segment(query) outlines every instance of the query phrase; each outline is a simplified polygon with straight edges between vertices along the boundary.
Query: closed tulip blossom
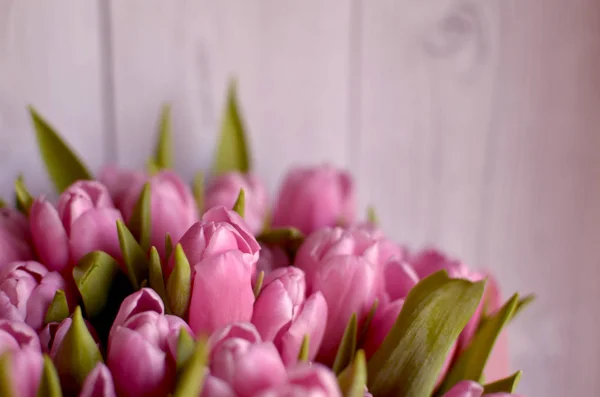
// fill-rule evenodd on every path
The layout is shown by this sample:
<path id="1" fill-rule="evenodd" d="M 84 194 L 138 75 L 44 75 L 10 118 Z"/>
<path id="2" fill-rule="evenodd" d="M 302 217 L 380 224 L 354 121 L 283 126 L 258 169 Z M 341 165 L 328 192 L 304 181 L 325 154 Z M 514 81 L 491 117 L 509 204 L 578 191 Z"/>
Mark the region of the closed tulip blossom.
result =
<path id="1" fill-rule="evenodd" d="M 232 208 L 235 203 L 241 189 L 244 189 L 245 199 L 245 209 L 244 218 L 249 228 L 254 234 L 258 234 L 262 230 L 267 212 L 268 208 L 268 196 L 265 186 L 259 178 L 252 174 L 243 174 L 239 172 L 230 172 L 215 177 L 209 184 L 205 193 L 205 205 L 207 209 L 219 206 L 223 206 L 227 208 Z"/>
<path id="2" fill-rule="evenodd" d="M 28 262 L 13 262 L 0 270 L 0 318 L 16 321 L 23 321 L 36 330 L 41 329 L 48 308 L 57 290 L 65 290 L 66 286 L 65 281 L 59 273 L 49 271 L 42 265 L 36 262 L 30 261 Z"/>
<path id="3" fill-rule="evenodd" d="M 287 174 L 282 184 L 276 203 L 272 223 L 274 227 L 284 227 L 288 226 L 295 227 L 307 234 L 324 227 L 331 227 L 341 223 L 346 224 L 353 224 L 355 216 L 355 196 L 352 178 L 347 172 L 339 170 L 329 165 L 324 165 L 319 167 L 307 168 L 297 168 Z"/>
<path id="4" fill-rule="evenodd" d="M 69 329 L 72 323 L 72 319 L 69 317 L 58 323 L 56 322 L 47 324 L 38 335 L 40 340 L 43 353 L 49 354 L 51 358 L 55 358 L 63 340 Z M 85 325 L 92 336 L 99 346 L 100 344 L 99 339 L 96 332 L 90 323 L 86 320 L 84 320 Z"/>
<path id="5" fill-rule="evenodd" d="M 81 391 L 78 397 L 116 397 L 113 379 L 109 370 L 103 363 L 98 363 L 94 369 L 87 375 Z"/>
<path id="6" fill-rule="evenodd" d="M 40 381 L 43 362 L 41 352 L 39 340 L 34 330 L 26 324 L 18 321 L 4 320 L 0 319 L 0 357 L 8 360 L 8 364 L 2 368 L 0 366 L 0 370 L 8 371 L 8 373 L 0 373 L 0 381 L 9 383 L 1 386 L 1 390 L 9 390 L 12 396 L 27 397 L 36 397 Z"/>
<path id="7" fill-rule="evenodd" d="M 159 296 L 151 289 L 144 288 L 125 299 L 110 330 L 107 365 L 113 376 L 114 384 L 118 395 L 123 397 L 136 396 L 166 396 L 174 386 L 176 374 L 176 359 L 177 339 L 182 328 L 191 333 L 186 323 L 179 317 L 164 314 L 164 306 Z"/>
<path id="8" fill-rule="evenodd" d="M 51 270 L 66 272 L 84 256 L 88 253 L 97 250 L 103 250 L 117 259 L 121 256 L 116 226 L 116 221 L 121 219 L 121 214 L 114 206 L 111 198 L 105 186 L 96 181 L 79 181 L 72 185 L 60 196 L 57 209 L 43 197 L 36 199 L 32 204 L 29 217 L 33 242 L 39 257 L 44 264 Z"/>
<path id="9" fill-rule="evenodd" d="M 444 394 L 443 397 L 519 397 L 518 395 L 509 393 L 484 393 L 484 388 L 479 384 L 473 381 L 462 381 L 457 383 L 454 387 Z"/>
<path id="10" fill-rule="evenodd" d="M 11 262 L 18 261 L 24 261 L 33 259 L 33 251 L 31 247 L 31 237 L 29 229 L 29 225 L 26 217 L 20 212 L 11 208 L 0 208 L 0 269 Z"/>

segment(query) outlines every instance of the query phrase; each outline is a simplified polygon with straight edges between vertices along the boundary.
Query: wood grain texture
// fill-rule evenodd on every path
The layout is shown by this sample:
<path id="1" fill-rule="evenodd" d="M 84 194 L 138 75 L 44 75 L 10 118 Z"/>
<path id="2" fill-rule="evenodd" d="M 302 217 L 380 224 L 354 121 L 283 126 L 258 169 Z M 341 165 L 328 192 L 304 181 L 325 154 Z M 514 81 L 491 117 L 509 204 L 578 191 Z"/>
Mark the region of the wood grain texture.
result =
<path id="1" fill-rule="evenodd" d="M 17 173 L 23 173 L 33 193 L 50 192 L 50 186 L 43 168 L 35 142 L 34 132 L 25 106 L 31 104 L 59 130 L 86 160 L 93 170 L 104 161 L 104 135 L 102 73 L 99 18 L 97 5 L 93 3 L 63 0 L 51 2 L 1 0 L 0 5 L 0 159 L 2 167 L 0 178 L 0 195 L 12 200 L 14 179 Z"/>

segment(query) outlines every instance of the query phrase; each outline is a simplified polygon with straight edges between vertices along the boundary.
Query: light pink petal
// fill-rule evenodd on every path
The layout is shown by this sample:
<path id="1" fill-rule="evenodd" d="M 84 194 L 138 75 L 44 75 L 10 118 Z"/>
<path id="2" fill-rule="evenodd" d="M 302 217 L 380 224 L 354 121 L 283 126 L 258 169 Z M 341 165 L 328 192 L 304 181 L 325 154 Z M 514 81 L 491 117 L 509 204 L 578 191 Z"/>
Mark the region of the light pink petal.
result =
<path id="1" fill-rule="evenodd" d="M 260 335 L 252 323 L 239 322 L 237 323 L 229 324 L 215 331 L 210 337 L 208 343 L 211 348 L 211 354 L 215 352 L 224 341 L 234 338 L 246 340 L 252 344 L 262 342 Z"/>
<path id="2" fill-rule="evenodd" d="M 333 372 L 328 368 L 320 364 L 299 363 L 297 366 L 288 371 L 288 381 L 291 385 L 300 386 L 304 389 L 306 393 L 305 395 L 314 396 L 341 397 L 341 391 L 338 385 L 337 380 Z"/>
<path id="3" fill-rule="evenodd" d="M 116 220 L 123 220 L 119 211 L 111 208 L 102 208 L 87 211 L 74 222 L 71 228 L 69 243 L 71 250 L 71 256 L 74 263 L 78 262 L 82 257 L 91 252 L 99 250 L 107 253 L 117 260 L 121 260 L 121 253 L 116 224 Z"/>
<path id="4" fill-rule="evenodd" d="M 79 397 L 116 397 L 113 380 L 110 372 L 104 364 L 98 363 L 94 369 L 88 374 L 85 380 Z"/>
<path id="5" fill-rule="evenodd" d="M 15 351 L 10 354 L 10 358 L 13 386 L 16 392 L 15 395 L 21 397 L 36 397 L 40 381 L 43 363 L 41 352 L 29 349 L 23 349 L 25 350 Z"/>
<path id="6" fill-rule="evenodd" d="M 210 364 L 210 368 L 212 375 L 230 384 L 233 384 L 236 373 L 236 366 L 242 356 L 246 354 L 250 348 L 251 344 L 249 341 L 237 338 L 231 338 L 220 344 L 213 352 Z"/>
<path id="7" fill-rule="evenodd" d="M 237 397 L 231 386 L 226 382 L 218 378 L 211 375 L 206 375 L 201 396 L 204 397 Z"/>
<path id="8" fill-rule="evenodd" d="M 0 291 L 0 319 L 3 319 L 13 321 L 25 321 L 25 314 L 16 307 L 12 303 L 8 296 L 2 291 Z"/>
<path id="9" fill-rule="evenodd" d="M 472 381 L 462 381 L 457 383 L 454 387 L 444 394 L 443 397 L 481 397 L 483 393 L 483 387 L 477 383 Z"/>
<path id="10" fill-rule="evenodd" d="M 293 305 L 289 295 L 281 282 L 278 280 L 271 283 L 263 289 L 255 303 L 252 318 L 252 322 L 256 327 L 264 341 L 272 341 L 282 327 L 291 321 L 293 317 Z"/>
<path id="11" fill-rule="evenodd" d="M 390 300 L 402 299 L 406 297 L 411 289 L 418 283 L 419 279 L 413 268 L 406 262 L 398 260 L 393 260 L 388 262 L 385 266 L 384 276 L 386 292 L 388 293 Z"/>
<path id="12" fill-rule="evenodd" d="M 233 387 L 239 397 L 250 397 L 260 391 L 283 384 L 286 379 L 286 370 L 274 345 L 268 342 L 264 342 L 259 344 L 251 345 L 246 353 L 237 359 L 236 366 L 235 375 L 233 379 Z"/>
<path id="13" fill-rule="evenodd" d="M 400 312 L 404 302 L 402 298 L 389 304 L 385 307 L 377 310 L 372 320 L 366 335 L 363 349 L 365 350 L 366 357 L 369 358 L 375 353 L 393 326 Z"/>
<path id="14" fill-rule="evenodd" d="M 153 290 L 149 288 L 142 288 L 142 289 L 130 295 L 124 299 L 116 316 L 110 331 L 109 340 L 117 327 L 123 325 L 129 318 L 134 316 L 134 315 L 148 311 L 152 311 L 160 314 L 164 314 L 164 305 L 159 295 Z"/>
<path id="15" fill-rule="evenodd" d="M 67 234 L 63 226 L 56 209 L 48 202 L 43 198 L 34 201 L 31 207 L 29 217 L 33 243 L 42 262 L 51 270 L 61 271 L 66 267 L 69 261 L 69 247 Z"/>
<path id="16" fill-rule="evenodd" d="M 42 328 L 44 324 L 44 319 L 49 306 L 53 299 L 56 293 L 56 291 L 60 289 L 64 291 L 66 288 L 66 283 L 60 274 L 56 272 L 50 272 L 42 279 L 40 283 L 32 292 L 27 302 L 27 311 L 26 322 L 33 328 L 38 330 Z"/>
<path id="17" fill-rule="evenodd" d="M 225 222 L 231 224 L 243 238 L 247 245 L 248 252 L 256 255 L 256 261 L 258 258 L 258 251 L 260 250 L 260 246 L 253 235 L 248 226 L 242 217 L 234 211 L 228 209 L 224 207 L 215 207 L 206 212 L 201 219 L 207 222 Z"/>
<path id="18" fill-rule="evenodd" d="M 38 337 L 33 329 L 26 324 L 18 321 L 0 320 L 0 335 L 4 335 L 2 340 L 8 344 L 8 338 L 12 339 L 10 346 L 20 349 L 26 349 L 41 353 L 41 346 Z M 4 352 L 9 350 L 9 346 L 0 343 L 0 355 Z"/>

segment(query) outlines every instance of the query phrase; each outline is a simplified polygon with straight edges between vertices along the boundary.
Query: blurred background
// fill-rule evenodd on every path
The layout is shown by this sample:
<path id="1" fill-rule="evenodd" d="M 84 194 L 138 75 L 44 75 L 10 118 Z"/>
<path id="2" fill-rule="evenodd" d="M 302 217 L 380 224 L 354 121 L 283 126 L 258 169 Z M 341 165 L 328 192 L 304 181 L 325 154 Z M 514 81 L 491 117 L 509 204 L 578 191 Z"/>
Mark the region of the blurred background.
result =
<path id="1" fill-rule="evenodd" d="M 293 1 L 271 0 L 95 0 L 0 0 L 0 194 L 11 198 L 15 176 L 21 171 L 33 193 L 46 192 L 50 187 L 40 161 L 25 106 L 31 103 L 55 126 L 95 171 L 106 161 L 141 168 L 153 145 L 160 107 L 166 100 L 173 104 L 177 169 L 187 178 L 211 163 L 228 78 L 236 76 L 257 170 L 274 192 L 281 175 L 293 164 L 327 161 L 348 168 L 356 175 L 362 210 L 373 204 L 388 234 L 416 248 L 434 244 L 475 266 L 494 269 L 507 296 L 516 291 L 537 294 L 538 300 L 512 324 L 510 338 L 513 367 L 525 370 L 519 390 L 529 396 L 593 396 L 600 388 L 600 307 L 600 244 L 600 93 L 600 3 L 596 0 L 313 0 Z"/>

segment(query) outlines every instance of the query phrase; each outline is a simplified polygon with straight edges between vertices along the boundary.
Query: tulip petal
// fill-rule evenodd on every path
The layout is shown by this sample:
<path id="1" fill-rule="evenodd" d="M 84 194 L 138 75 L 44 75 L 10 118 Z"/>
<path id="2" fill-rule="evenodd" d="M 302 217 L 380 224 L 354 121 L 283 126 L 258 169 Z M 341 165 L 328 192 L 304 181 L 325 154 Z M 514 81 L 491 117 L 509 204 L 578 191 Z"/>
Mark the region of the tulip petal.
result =
<path id="1" fill-rule="evenodd" d="M 84 383 L 79 397 L 115 397 L 116 395 L 112 376 L 108 368 L 103 363 L 98 363 L 94 369 L 87 376 Z"/>
<path id="2" fill-rule="evenodd" d="M 404 301 L 403 299 L 399 299 L 376 311 L 375 315 L 368 329 L 363 348 L 367 358 L 370 358 L 380 346 L 394 324 L 401 310 Z"/>
<path id="3" fill-rule="evenodd" d="M 303 387 L 306 395 L 319 395 L 331 397 L 341 396 L 341 392 L 338 385 L 336 377 L 330 369 L 320 364 L 299 363 L 297 366 L 288 371 L 288 381 L 291 385 Z"/>
<path id="4" fill-rule="evenodd" d="M 481 397 L 483 392 L 483 387 L 476 382 L 472 381 L 462 381 L 458 383 L 452 388 L 442 396 L 444 397 Z"/>
<path id="5" fill-rule="evenodd" d="M 211 375 L 208 375 L 205 380 L 203 390 L 201 396 L 204 397 L 237 397 L 236 394 L 228 383 L 218 378 Z"/>
<path id="6" fill-rule="evenodd" d="M 122 220 L 121 214 L 118 210 L 110 208 L 102 208 L 89 210 L 79 217 L 72 225 L 69 243 L 71 250 L 71 257 L 74 263 L 78 261 L 87 254 L 93 251 L 103 251 L 107 253 L 117 260 L 121 260 L 121 252 L 116 225 L 116 220 Z"/>
<path id="7" fill-rule="evenodd" d="M 415 271 L 411 268 L 409 264 L 405 262 L 397 260 L 391 260 L 385 266 L 384 276 L 385 282 L 385 288 L 387 293 L 392 301 L 399 299 L 405 298 L 412 287 L 416 285 L 419 279 Z"/>
<path id="8" fill-rule="evenodd" d="M 264 287 L 255 303 L 251 322 L 255 325 L 263 340 L 268 341 L 272 341 L 281 328 L 292 320 L 293 312 L 293 305 L 289 295 L 281 281 L 277 280 Z"/>
<path id="9" fill-rule="evenodd" d="M 274 345 L 268 342 L 264 342 L 259 344 L 251 345 L 246 353 L 237 359 L 236 366 L 235 375 L 232 381 L 234 390 L 241 396 L 251 396 L 260 391 L 283 384 L 286 379 L 286 371 L 284 366 Z"/>
<path id="10" fill-rule="evenodd" d="M 69 261 L 69 246 L 67 234 L 59 217 L 57 210 L 47 201 L 43 197 L 34 201 L 31 208 L 29 217 L 33 243 L 36 249 L 38 255 L 47 268 L 51 270 L 62 271 Z"/>
<path id="11" fill-rule="evenodd" d="M 162 300 L 154 290 L 147 288 L 143 288 L 124 299 L 116 316 L 110 331 L 109 338 L 109 342 L 114 332 L 117 327 L 124 325 L 127 320 L 137 314 L 149 311 L 155 312 L 159 314 L 164 314 L 164 306 Z"/>

